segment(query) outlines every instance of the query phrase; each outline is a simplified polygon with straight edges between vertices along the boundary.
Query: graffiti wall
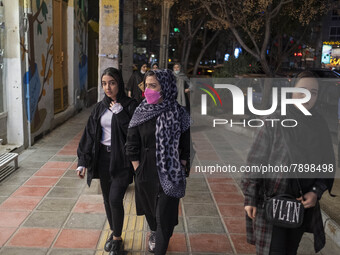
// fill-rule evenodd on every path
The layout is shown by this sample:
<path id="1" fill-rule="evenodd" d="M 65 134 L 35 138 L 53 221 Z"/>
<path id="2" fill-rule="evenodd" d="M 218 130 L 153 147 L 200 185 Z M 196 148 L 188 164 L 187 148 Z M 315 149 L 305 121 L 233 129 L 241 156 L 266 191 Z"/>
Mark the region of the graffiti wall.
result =
<path id="1" fill-rule="evenodd" d="M 52 0 L 31 0 L 32 13 L 28 15 L 27 24 L 24 18 L 24 1 L 21 0 L 22 27 L 20 36 L 21 40 L 21 48 L 23 68 L 24 73 L 22 74 L 24 90 L 25 97 L 29 91 L 30 101 L 29 106 L 25 100 L 25 104 L 27 117 L 31 122 L 31 133 L 33 134 L 43 130 L 48 129 L 54 114 L 53 109 L 53 37 L 52 4 Z M 25 44 L 25 35 L 24 31 L 28 28 L 28 40 L 29 48 Z M 26 57 L 28 57 L 29 66 L 26 68 L 25 61 Z"/>
<path id="2" fill-rule="evenodd" d="M 87 0 L 24 0 L 20 0 L 20 13 L 21 27 L 20 31 L 21 45 L 22 77 L 25 96 L 29 93 L 30 99 L 30 104 L 25 103 L 27 119 L 31 121 L 31 132 L 32 136 L 36 136 L 51 128 L 51 124 L 57 113 L 69 110 L 71 106 L 74 106 L 79 95 L 86 90 L 87 84 Z M 24 4 L 26 1 L 30 2 L 32 9 L 32 13 L 27 16 L 27 23 L 24 18 Z M 52 14 L 56 13 L 56 6 L 62 6 L 61 10 L 68 9 L 61 16 Z M 58 35 L 59 29 L 64 29 L 62 33 L 62 42 L 55 40 L 60 37 L 53 38 L 55 33 Z M 64 78 L 61 86 L 57 85 L 60 81 L 55 77 L 60 75 L 61 71 Z M 29 48 L 25 43 L 25 31 L 28 27 L 28 42 Z M 61 99 L 62 105 L 61 110 L 56 111 L 56 107 L 60 107 L 57 99 Z M 65 61 L 62 65 L 64 69 L 57 65 L 61 61 Z M 28 66 L 25 65 L 26 58 L 28 58 Z M 62 88 L 60 93 L 57 89 L 58 86 Z M 71 62 L 73 66 L 65 68 Z M 69 49 L 70 42 L 74 49 Z M 70 57 L 74 60 L 70 62 Z M 68 47 L 63 49 L 59 47 Z"/>

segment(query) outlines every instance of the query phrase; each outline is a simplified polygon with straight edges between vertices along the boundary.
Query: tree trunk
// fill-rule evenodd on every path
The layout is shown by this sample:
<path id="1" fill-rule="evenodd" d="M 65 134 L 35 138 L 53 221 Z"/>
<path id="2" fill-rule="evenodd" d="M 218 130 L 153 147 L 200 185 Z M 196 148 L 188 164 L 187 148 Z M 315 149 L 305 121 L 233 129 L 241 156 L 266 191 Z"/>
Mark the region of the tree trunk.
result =
<path id="1" fill-rule="evenodd" d="M 197 73 L 198 68 L 199 64 L 199 63 L 207 49 L 215 39 L 219 33 L 221 31 L 216 31 L 210 40 L 207 44 L 205 44 L 206 40 L 206 32 L 205 30 L 204 37 L 203 42 L 204 42 L 202 46 L 203 47 L 199 54 L 194 67 L 193 74 L 194 75 L 198 74 Z"/>
<path id="2" fill-rule="evenodd" d="M 188 39 L 187 37 L 183 39 L 182 48 L 180 63 L 184 63 L 185 56 L 186 50 Z"/>
<path id="3" fill-rule="evenodd" d="M 182 66 L 182 70 L 185 74 L 186 73 L 188 64 L 189 57 L 191 49 L 192 43 L 192 39 L 194 38 L 190 37 L 188 40 L 187 45 L 185 56 L 185 58 Z"/>
<path id="4" fill-rule="evenodd" d="M 261 65 L 266 75 L 264 83 L 264 87 L 262 95 L 261 108 L 262 109 L 267 109 L 268 105 L 269 105 L 272 89 L 272 81 L 271 76 L 272 78 L 272 73 L 270 68 L 266 59 L 262 59 L 261 61 Z"/>

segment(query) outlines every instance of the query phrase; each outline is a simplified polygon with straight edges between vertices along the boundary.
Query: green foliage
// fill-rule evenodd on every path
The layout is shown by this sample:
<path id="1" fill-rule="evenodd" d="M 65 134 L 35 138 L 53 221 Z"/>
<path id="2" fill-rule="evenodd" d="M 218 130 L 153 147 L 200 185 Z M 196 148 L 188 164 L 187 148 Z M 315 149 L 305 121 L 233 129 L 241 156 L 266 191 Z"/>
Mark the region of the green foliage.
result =
<path id="1" fill-rule="evenodd" d="M 38 24 L 37 27 L 37 33 L 41 35 L 42 33 L 42 28 L 41 24 Z"/>
<path id="2" fill-rule="evenodd" d="M 230 56 L 229 61 L 225 62 L 224 66 L 215 72 L 213 76 L 217 78 L 232 78 L 236 75 L 244 74 L 249 73 L 255 73 L 259 71 L 260 70 L 260 66 L 258 62 L 251 56 L 247 54 L 241 54 L 237 59 L 233 56 Z"/>
<path id="3" fill-rule="evenodd" d="M 45 20 L 47 20 L 46 14 L 47 16 L 48 13 L 48 9 L 46 4 L 44 0 L 42 3 L 42 15 L 43 15 Z"/>

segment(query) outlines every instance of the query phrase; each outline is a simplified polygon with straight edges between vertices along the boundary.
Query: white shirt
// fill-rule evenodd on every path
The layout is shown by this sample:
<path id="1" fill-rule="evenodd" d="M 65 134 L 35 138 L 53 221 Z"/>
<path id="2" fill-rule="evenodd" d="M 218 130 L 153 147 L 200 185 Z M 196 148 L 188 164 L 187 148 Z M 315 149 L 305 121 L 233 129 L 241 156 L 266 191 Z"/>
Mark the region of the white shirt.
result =
<path id="1" fill-rule="evenodd" d="M 113 114 L 113 112 L 107 109 L 101 117 L 100 122 L 102 129 L 102 135 L 101 142 L 102 144 L 107 146 L 111 146 L 111 122 Z"/>

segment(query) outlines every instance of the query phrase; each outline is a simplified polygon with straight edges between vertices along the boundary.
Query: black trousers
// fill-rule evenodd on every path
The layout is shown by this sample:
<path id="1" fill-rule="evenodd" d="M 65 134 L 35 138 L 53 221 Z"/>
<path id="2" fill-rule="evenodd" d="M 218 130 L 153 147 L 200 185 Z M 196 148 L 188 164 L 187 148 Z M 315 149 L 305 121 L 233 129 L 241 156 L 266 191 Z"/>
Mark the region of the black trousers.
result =
<path id="1" fill-rule="evenodd" d="M 168 247 L 169 241 L 173 233 L 174 228 L 178 223 L 178 217 L 179 199 L 167 196 L 163 191 L 158 196 L 157 204 L 156 209 L 156 217 L 149 215 L 145 215 L 149 226 L 152 231 L 156 231 L 156 238 L 155 255 L 162 255 L 166 253 Z"/>
<path id="2" fill-rule="evenodd" d="M 270 250 L 270 255 L 296 255 L 298 250 L 299 244 L 305 231 L 305 227 L 302 225 L 301 227 L 293 229 L 284 228 L 273 226 L 273 230 L 271 243 Z"/>
<path id="3" fill-rule="evenodd" d="M 109 171 L 110 163 L 110 153 L 101 147 L 100 152 L 98 163 L 99 176 L 102 192 L 106 214 L 109 222 L 110 228 L 112 230 L 115 237 L 120 237 L 122 232 L 124 217 L 124 213 L 123 200 L 126 190 L 128 186 L 121 183 L 118 179 L 112 178 Z"/>

